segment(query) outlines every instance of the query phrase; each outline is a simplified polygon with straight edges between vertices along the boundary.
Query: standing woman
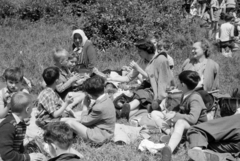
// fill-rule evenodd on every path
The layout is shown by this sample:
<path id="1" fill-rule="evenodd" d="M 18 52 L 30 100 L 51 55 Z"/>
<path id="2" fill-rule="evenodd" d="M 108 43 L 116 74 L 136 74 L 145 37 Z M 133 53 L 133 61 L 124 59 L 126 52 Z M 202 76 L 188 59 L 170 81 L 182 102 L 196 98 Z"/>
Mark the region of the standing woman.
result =
<path id="1" fill-rule="evenodd" d="M 206 91 L 210 91 L 215 90 L 219 88 L 219 65 L 213 60 L 209 58 L 210 54 L 209 50 L 210 46 L 210 44 L 206 39 L 202 39 L 202 40 L 197 41 L 193 44 L 192 48 L 192 52 L 193 54 L 192 58 L 188 58 L 183 64 L 182 71 L 189 70 L 195 71 L 199 74 L 201 79 L 197 87 L 199 88 L 203 88 Z"/>
<path id="2" fill-rule="evenodd" d="M 149 82 L 150 88 L 148 88 L 137 90 L 135 92 L 134 98 L 132 102 L 123 105 L 122 109 L 120 112 L 120 117 L 126 117 L 127 119 L 136 113 L 139 109 L 139 105 L 146 108 L 154 101 L 158 102 L 164 99 L 167 95 L 166 90 L 170 85 L 170 83 L 173 78 L 169 66 L 166 52 L 160 52 L 162 53 L 155 54 L 156 49 L 153 43 L 150 40 L 144 39 L 138 41 L 135 46 L 137 47 L 138 53 L 141 59 L 138 63 L 133 62 L 129 65 L 134 69 L 126 76 L 121 76 L 112 78 L 108 78 L 109 81 L 128 82 L 132 81 L 133 79 L 137 77 L 140 72 L 147 80 Z M 139 65 L 139 62 L 143 62 L 147 65 L 144 71 Z"/>
<path id="3" fill-rule="evenodd" d="M 72 47 L 74 56 L 77 58 L 77 71 L 80 73 L 88 73 L 92 71 L 92 70 L 96 65 L 97 54 L 95 49 L 91 41 L 89 40 L 88 39 L 83 30 L 79 29 L 77 29 L 73 31 L 72 36 L 73 40 L 73 44 Z"/>

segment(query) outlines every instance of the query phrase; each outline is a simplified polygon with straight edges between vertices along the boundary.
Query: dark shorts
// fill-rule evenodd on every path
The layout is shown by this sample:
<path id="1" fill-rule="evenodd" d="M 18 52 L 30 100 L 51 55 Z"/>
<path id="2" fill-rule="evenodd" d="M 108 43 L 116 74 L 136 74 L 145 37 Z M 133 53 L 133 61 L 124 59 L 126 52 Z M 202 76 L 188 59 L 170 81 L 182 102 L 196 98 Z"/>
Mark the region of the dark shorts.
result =
<path id="1" fill-rule="evenodd" d="M 199 5 L 200 4 L 203 4 L 209 2 L 206 0 L 198 0 Z"/>
<path id="2" fill-rule="evenodd" d="M 148 105 L 151 104 L 154 98 L 153 90 L 151 88 L 148 88 L 144 89 L 140 89 L 134 92 L 134 99 L 136 99 L 140 101 L 140 104 L 142 107 L 147 109 Z"/>
<path id="3" fill-rule="evenodd" d="M 224 48 L 229 47 L 230 49 L 234 48 L 234 41 L 233 40 L 229 40 L 231 41 L 220 42 L 220 48 Z"/>

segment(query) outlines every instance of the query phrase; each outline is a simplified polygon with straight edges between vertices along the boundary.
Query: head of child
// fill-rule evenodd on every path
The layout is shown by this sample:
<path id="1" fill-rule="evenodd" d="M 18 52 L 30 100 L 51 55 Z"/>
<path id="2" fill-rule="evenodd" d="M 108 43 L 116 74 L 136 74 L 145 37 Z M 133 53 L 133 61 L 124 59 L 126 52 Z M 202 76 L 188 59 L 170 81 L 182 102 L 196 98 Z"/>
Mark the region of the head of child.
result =
<path id="1" fill-rule="evenodd" d="M 225 17 L 225 21 L 228 22 L 232 22 L 234 20 L 234 16 L 230 14 L 226 14 Z"/>
<path id="2" fill-rule="evenodd" d="M 59 75 L 60 75 L 59 73 L 59 69 L 56 67 L 50 67 L 46 68 L 43 72 L 42 76 L 48 88 L 49 87 L 55 88 L 58 83 Z"/>
<path id="3" fill-rule="evenodd" d="M 18 92 L 14 94 L 13 95 L 11 99 L 10 105 L 11 107 L 12 113 L 16 114 L 20 119 L 30 118 L 31 117 L 33 102 L 33 100 L 30 94 L 23 92 L 19 91 L 21 92 Z"/>
<path id="4" fill-rule="evenodd" d="M 210 50 L 209 52 L 210 46 L 210 45 L 209 41 L 203 38 L 204 39 L 199 40 L 194 43 L 193 42 L 192 50 L 193 58 L 198 59 L 203 58 L 201 57 L 208 58 L 210 55 Z"/>
<path id="5" fill-rule="evenodd" d="M 192 71 L 186 70 L 179 74 L 179 79 L 180 83 L 178 87 L 183 93 L 184 94 L 195 89 L 197 86 L 200 80 L 200 77 L 198 73 L 194 71 Z"/>
<path id="6" fill-rule="evenodd" d="M 4 73 L 3 72 L 4 79 L 5 79 L 8 90 L 12 92 L 16 92 L 20 89 L 23 79 L 23 73 L 21 69 L 17 67 L 15 68 L 10 68 L 6 69 Z"/>
<path id="7" fill-rule="evenodd" d="M 57 156 L 63 153 L 69 153 L 70 149 L 72 145 L 76 140 L 76 133 L 74 133 L 73 129 L 67 124 L 63 122 L 52 122 L 48 124 L 44 132 L 43 137 L 45 142 L 49 145 L 50 151 L 51 153 L 52 151 L 52 155 L 56 157 Z"/>
<path id="8" fill-rule="evenodd" d="M 142 59 L 149 60 L 151 60 L 154 55 L 155 55 L 155 51 L 156 49 L 153 43 L 148 39 L 142 39 L 138 41 L 135 44 L 136 47 L 139 55 Z"/>
<path id="9" fill-rule="evenodd" d="M 76 57 L 72 56 L 69 56 L 68 59 L 68 65 L 66 65 L 70 68 L 73 68 L 76 64 L 77 60 Z"/>
<path id="10" fill-rule="evenodd" d="M 158 42 L 157 45 L 157 49 L 159 52 L 163 51 L 167 52 L 171 50 L 172 46 L 170 41 L 166 40 L 162 40 Z"/>
<path id="11" fill-rule="evenodd" d="M 69 68 L 69 53 L 64 49 L 60 48 L 56 48 L 53 54 L 53 60 L 56 66 L 58 66 L 60 68 Z"/>
<path id="12" fill-rule="evenodd" d="M 94 75 L 94 76 L 87 79 L 83 84 L 84 91 L 87 92 L 90 97 L 91 98 L 95 100 L 100 96 L 103 94 L 104 94 L 105 84 L 105 79 L 103 77 L 96 75 Z"/>

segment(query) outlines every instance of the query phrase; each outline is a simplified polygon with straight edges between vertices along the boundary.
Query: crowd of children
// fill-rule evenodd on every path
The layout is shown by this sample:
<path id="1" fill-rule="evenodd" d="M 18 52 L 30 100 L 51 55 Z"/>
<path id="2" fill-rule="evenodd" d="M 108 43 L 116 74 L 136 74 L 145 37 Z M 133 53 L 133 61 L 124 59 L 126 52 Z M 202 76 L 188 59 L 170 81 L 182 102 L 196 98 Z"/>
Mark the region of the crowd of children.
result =
<path id="1" fill-rule="evenodd" d="M 114 136 L 116 119 L 125 118 L 129 121 L 141 113 L 147 113 L 161 133 L 160 141 L 166 144 L 161 151 L 163 161 L 171 161 L 172 154 L 186 133 L 190 144 L 189 157 L 196 161 L 213 161 L 220 161 L 221 157 L 232 158 L 236 157 L 240 149 L 239 128 L 238 123 L 239 115 L 211 120 L 207 117 L 209 105 L 208 99 L 210 95 L 208 92 L 219 89 L 219 66 L 216 62 L 209 58 L 210 54 L 209 49 L 211 44 L 205 39 L 197 40 L 192 47 L 192 56 L 183 62 L 182 71 L 178 76 L 180 84 L 176 84 L 173 73 L 174 63 L 169 53 L 172 48 L 172 44 L 166 40 L 161 40 L 156 36 L 150 36 L 135 43 L 140 60 L 136 62 L 132 61 L 128 67 L 124 67 L 121 71 L 108 70 L 101 72 L 96 68 L 96 52 L 93 45 L 82 30 L 78 29 L 73 31 L 73 52 L 60 48 L 56 48 L 52 55 L 53 62 L 52 66 L 45 68 L 42 75 L 46 87 L 40 92 L 36 100 L 28 92 L 29 87 L 22 83 L 27 80 L 20 68 L 10 68 L 5 70 L 3 76 L 6 86 L 0 90 L 0 156 L 3 161 L 44 161 L 48 159 L 41 153 L 24 154 L 24 140 L 27 129 L 27 121 L 31 117 L 32 109 L 35 105 L 38 110 L 35 124 L 44 131 L 42 137 L 47 147 L 47 151 L 51 157 L 49 161 L 69 160 L 73 161 L 80 160 L 83 156 L 72 149 L 72 145 L 76 142 L 77 136 L 84 141 L 100 146 L 111 141 Z M 221 25 L 219 35 L 220 45 L 225 51 L 231 45 L 234 34 L 234 28 L 231 24 L 232 16 L 228 13 L 225 17 L 226 23 Z M 219 2 L 212 0 L 210 6 L 212 27 L 216 28 L 221 8 Z M 167 108 L 169 90 L 176 89 L 181 92 L 180 101 L 176 107 L 172 109 Z M 205 1 L 198 1 L 200 5 L 198 13 L 200 17 L 205 18 L 205 12 L 207 5 Z M 234 5 L 228 1 L 224 1 L 226 5 L 226 13 L 233 12 Z M 120 83 L 128 83 L 136 78 L 138 85 L 133 88 Z M 228 153 L 224 155 L 218 153 Z"/>

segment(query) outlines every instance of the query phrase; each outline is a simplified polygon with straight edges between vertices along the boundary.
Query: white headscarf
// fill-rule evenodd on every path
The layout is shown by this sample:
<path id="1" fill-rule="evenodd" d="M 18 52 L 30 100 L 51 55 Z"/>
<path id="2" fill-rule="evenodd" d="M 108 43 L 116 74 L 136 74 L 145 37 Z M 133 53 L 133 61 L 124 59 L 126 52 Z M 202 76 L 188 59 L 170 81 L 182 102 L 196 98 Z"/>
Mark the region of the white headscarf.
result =
<path id="1" fill-rule="evenodd" d="M 76 33 L 80 34 L 82 38 L 82 42 L 81 46 L 83 47 L 86 42 L 88 39 L 83 30 L 79 29 L 75 29 L 77 30 L 74 30 L 72 34 L 72 39 L 75 33 L 76 35 Z"/>

